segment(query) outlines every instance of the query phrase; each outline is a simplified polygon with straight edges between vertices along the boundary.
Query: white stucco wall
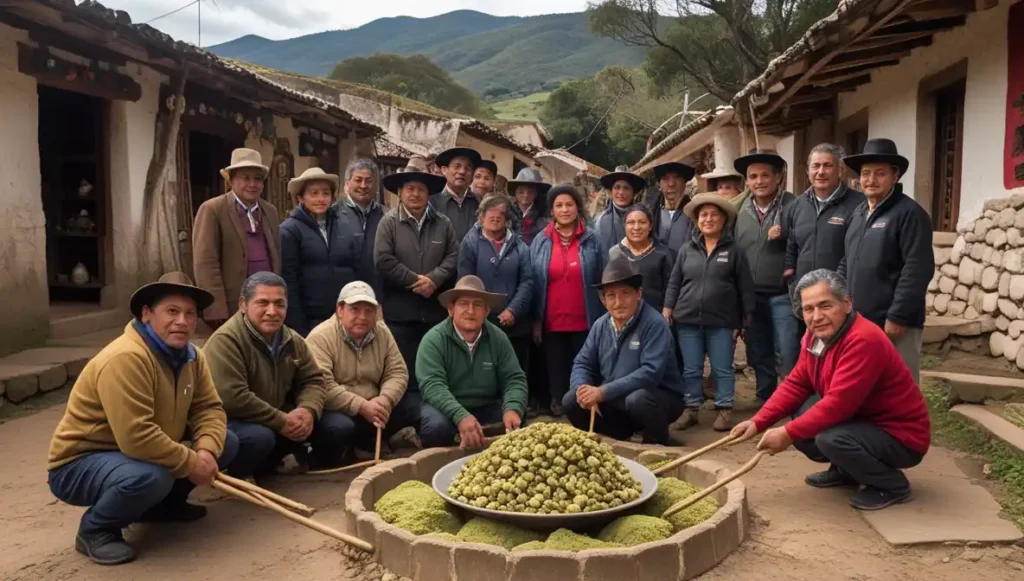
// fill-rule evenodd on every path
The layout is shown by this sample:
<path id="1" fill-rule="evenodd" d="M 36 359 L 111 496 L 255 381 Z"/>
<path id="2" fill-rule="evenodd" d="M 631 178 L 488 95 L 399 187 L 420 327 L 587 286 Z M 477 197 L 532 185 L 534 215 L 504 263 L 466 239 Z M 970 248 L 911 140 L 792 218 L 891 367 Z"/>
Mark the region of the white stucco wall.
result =
<path id="1" fill-rule="evenodd" d="M 777 153 L 787 161 L 788 169 L 786 176 L 786 189 L 792 192 L 794 189 L 794 179 L 795 171 L 799 171 L 799 167 L 798 160 L 795 159 L 795 137 L 793 134 L 778 140 L 775 147 Z"/>
<path id="2" fill-rule="evenodd" d="M 460 132 L 457 141 L 457 145 L 473 148 L 480 153 L 483 159 L 493 161 L 497 166 L 499 174 L 504 176 L 510 180 L 515 178 L 513 170 L 514 164 L 514 160 L 517 156 L 513 151 L 479 139 L 464 132 Z M 533 160 L 518 155 L 520 160 L 528 166 L 532 166 Z"/>
<path id="3" fill-rule="evenodd" d="M 0 323 L 0 352 L 8 352 L 45 339 L 48 333 L 49 309 L 47 289 L 45 223 L 40 192 L 41 177 L 38 149 L 38 100 L 36 79 L 19 72 L 17 62 L 17 41 L 27 41 L 28 33 L 0 24 L 0 127 L 4 128 L 0 142 L 0 273 L 0 300 L 5 306 L 6 315 Z"/>
<path id="4" fill-rule="evenodd" d="M 918 132 L 917 114 L 919 85 L 923 79 L 946 69 L 963 59 L 968 59 L 963 144 L 963 166 L 958 226 L 977 217 L 986 199 L 1006 197 L 1009 192 L 1002 186 L 1007 78 L 1007 18 L 1011 1 L 1003 0 L 994 8 L 973 13 L 962 27 L 935 35 L 932 45 L 916 49 L 898 65 L 874 72 L 872 82 L 850 93 L 840 94 L 838 119 L 842 120 L 867 107 L 869 114 L 869 138 L 886 137 L 894 140 L 902 153 L 911 160 L 911 174 L 916 164 Z M 905 193 L 914 196 L 914 180 L 908 178 L 904 183 Z"/>

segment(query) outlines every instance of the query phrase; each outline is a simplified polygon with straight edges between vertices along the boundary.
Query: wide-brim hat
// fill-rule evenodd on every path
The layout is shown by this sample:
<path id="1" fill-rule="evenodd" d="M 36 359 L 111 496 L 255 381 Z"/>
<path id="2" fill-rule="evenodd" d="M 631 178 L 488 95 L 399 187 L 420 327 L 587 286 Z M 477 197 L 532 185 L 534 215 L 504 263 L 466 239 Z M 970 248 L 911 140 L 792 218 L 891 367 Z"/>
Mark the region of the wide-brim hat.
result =
<path id="1" fill-rule="evenodd" d="M 269 173 L 269 166 L 263 165 L 261 155 L 258 151 L 247 148 L 237 148 L 232 151 L 230 165 L 220 170 L 221 174 L 226 180 L 230 180 L 230 173 L 235 170 L 246 168 L 256 168 L 261 170 L 265 179 Z"/>
<path id="2" fill-rule="evenodd" d="M 695 168 L 686 164 L 679 162 L 668 162 L 654 166 L 653 171 L 655 179 L 659 180 L 667 174 L 671 172 L 675 172 L 682 176 L 685 181 L 689 181 L 695 176 L 696 172 Z"/>
<path id="3" fill-rule="evenodd" d="M 474 165 L 474 169 L 478 169 L 483 168 L 488 170 L 497 178 L 498 174 L 497 165 L 494 161 L 490 160 L 481 160 L 480 162 Z"/>
<path id="4" fill-rule="evenodd" d="M 635 270 L 629 260 L 622 255 L 618 255 L 609 261 L 602 273 L 602 278 L 600 283 L 593 285 L 595 289 L 601 290 L 609 286 L 616 284 L 625 284 L 634 288 L 642 288 L 643 275 Z"/>
<path id="5" fill-rule="evenodd" d="M 515 188 L 520 186 L 535 187 L 538 196 L 545 196 L 552 186 L 550 183 L 545 182 L 540 172 L 532 168 L 522 168 L 519 172 L 515 180 L 509 180 L 507 183 L 507 189 L 510 195 L 515 195 Z"/>
<path id="6" fill-rule="evenodd" d="M 634 194 L 638 194 L 647 187 L 646 180 L 638 175 L 628 171 L 616 171 L 606 174 L 599 179 L 601 184 L 606 190 L 611 190 L 616 182 L 621 181 L 626 181 L 633 188 Z"/>
<path id="7" fill-rule="evenodd" d="M 399 194 L 403 185 L 412 182 L 419 182 L 424 184 L 427 188 L 430 194 L 438 193 L 443 190 L 447 183 L 445 177 L 421 171 L 415 170 L 413 171 L 406 171 L 390 174 L 382 178 L 382 183 L 385 188 L 395 194 Z"/>
<path id="8" fill-rule="evenodd" d="M 287 190 L 290 195 L 295 197 L 302 193 L 306 183 L 313 181 L 325 181 L 331 184 L 334 192 L 339 189 L 340 179 L 338 175 L 325 173 L 320 167 L 313 167 L 306 170 L 299 176 L 290 180 L 287 186 Z"/>
<path id="9" fill-rule="evenodd" d="M 862 166 L 866 163 L 885 163 L 893 165 L 899 169 L 900 177 L 904 176 L 910 164 L 907 158 L 899 154 L 895 142 L 890 139 L 876 138 L 867 141 L 861 154 L 849 155 L 842 159 L 843 163 L 855 173 L 859 173 Z"/>
<path id="10" fill-rule="evenodd" d="M 754 149 L 747 155 L 737 158 L 734 163 L 735 170 L 745 179 L 750 165 L 757 163 L 771 165 L 781 172 L 786 170 L 787 164 L 784 158 L 774 152 Z"/>
<path id="11" fill-rule="evenodd" d="M 165 274 L 156 282 L 146 284 L 135 291 L 130 299 L 130 309 L 135 318 L 141 318 L 142 307 L 168 295 L 177 294 L 188 296 L 195 301 L 199 312 L 205 311 L 215 300 L 213 294 L 194 285 L 191 279 L 184 272 L 174 271 Z"/>
<path id="12" fill-rule="evenodd" d="M 692 223 L 696 224 L 697 220 L 697 213 L 702 206 L 710 204 L 716 206 L 726 215 L 727 219 L 735 218 L 737 211 L 737 207 L 727 199 L 716 193 L 712 192 L 706 192 L 695 195 L 684 207 L 683 210 L 684 214 Z"/>
<path id="13" fill-rule="evenodd" d="M 477 151 L 471 148 L 463 147 L 454 147 L 443 151 L 434 159 L 434 163 L 439 167 L 445 167 L 449 165 L 453 159 L 460 156 L 468 158 L 471 162 L 474 168 L 480 165 L 482 158 L 481 154 Z"/>
<path id="14" fill-rule="evenodd" d="M 482 298 L 493 311 L 504 306 L 506 302 L 506 298 L 505 294 L 487 292 L 483 281 L 478 277 L 474 275 L 467 275 L 458 280 L 453 288 L 443 292 L 437 297 L 442 306 L 446 308 L 455 300 L 462 296 L 467 295 Z"/>
<path id="15" fill-rule="evenodd" d="M 732 168 L 724 167 L 720 168 L 717 168 L 710 172 L 702 174 L 701 178 L 707 180 L 727 178 L 733 178 L 742 180 L 746 177 L 740 174 Z"/>

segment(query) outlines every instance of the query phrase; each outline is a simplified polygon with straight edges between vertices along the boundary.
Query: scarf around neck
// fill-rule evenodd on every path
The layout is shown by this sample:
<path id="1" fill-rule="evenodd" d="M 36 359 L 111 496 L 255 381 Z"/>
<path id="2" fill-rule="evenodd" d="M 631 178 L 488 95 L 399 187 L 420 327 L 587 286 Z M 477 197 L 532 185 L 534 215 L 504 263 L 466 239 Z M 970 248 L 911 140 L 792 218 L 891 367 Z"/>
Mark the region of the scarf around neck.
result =
<path id="1" fill-rule="evenodd" d="M 172 370 L 176 378 L 188 363 L 196 358 L 195 348 L 190 343 L 183 349 L 174 348 L 167 345 L 150 325 L 135 318 L 133 326 L 151 350 L 165 361 Z"/>

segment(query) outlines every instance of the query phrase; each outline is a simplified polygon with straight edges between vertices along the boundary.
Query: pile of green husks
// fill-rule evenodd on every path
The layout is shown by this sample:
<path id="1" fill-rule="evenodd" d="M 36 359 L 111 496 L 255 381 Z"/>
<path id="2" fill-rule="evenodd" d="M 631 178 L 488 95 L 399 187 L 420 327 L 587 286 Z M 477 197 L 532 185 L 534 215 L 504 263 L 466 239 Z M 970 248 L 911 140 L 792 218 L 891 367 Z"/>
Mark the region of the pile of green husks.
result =
<path id="1" fill-rule="evenodd" d="M 502 437 L 489 448 L 465 464 L 450 486 L 448 494 L 461 502 L 490 510 L 538 514 L 556 514 L 590 512 L 616 507 L 639 498 L 642 487 L 608 445 L 600 443 L 595 437 L 565 424 L 538 423 Z"/>

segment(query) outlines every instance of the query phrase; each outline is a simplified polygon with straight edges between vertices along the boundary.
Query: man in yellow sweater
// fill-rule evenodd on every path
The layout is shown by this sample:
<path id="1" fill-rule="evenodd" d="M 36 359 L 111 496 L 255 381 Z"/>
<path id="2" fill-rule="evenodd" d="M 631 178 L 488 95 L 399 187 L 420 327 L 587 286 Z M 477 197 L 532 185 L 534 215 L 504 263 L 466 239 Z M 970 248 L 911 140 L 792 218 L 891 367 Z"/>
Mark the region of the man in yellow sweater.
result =
<path id="1" fill-rule="evenodd" d="M 392 334 L 384 322 L 378 318 L 378 303 L 371 285 L 361 281 L 353 281 L 342 288 L 336 306 L 336 313 L 311 331 L 306 341 L 320 367 L 325 371 L 327 391 L 324 409 L 343 412 L 353 431 L 356 446 L 365 450 L 372 449 L 376 426 L 380 426 L 391 448 L 422 446 L 417 435 L 422 400 L 418 392 L 406 392 L 409 377 L 406 363 Z"/>
<path id="2" fill-rule="evenodd" d="M 185 502 L 194 485 L 209 484 L 237 452 L 238 440 L 226 432 L 226 417 L 204 356 L 189 343 L 195 332 L 199 313 L 213 302 L 212 294 L 194 286 L 185 273 L 173 272 L 134 292 L 129 304 L 134 317 L 121 336 L 109 344 L 88 363 L 73 386 L 65 414 L 53 435 L 48 456 L 48 482 L 54 496 L 71 505 L 89 507 L 81 519 L 75 542 L 75 548 L 98 564 L 115 565 L 135 559 L 134 549 L 124 542 L 121 529 L 139 521 L 193 521 L 206 515 L 206 508 Z"/>

